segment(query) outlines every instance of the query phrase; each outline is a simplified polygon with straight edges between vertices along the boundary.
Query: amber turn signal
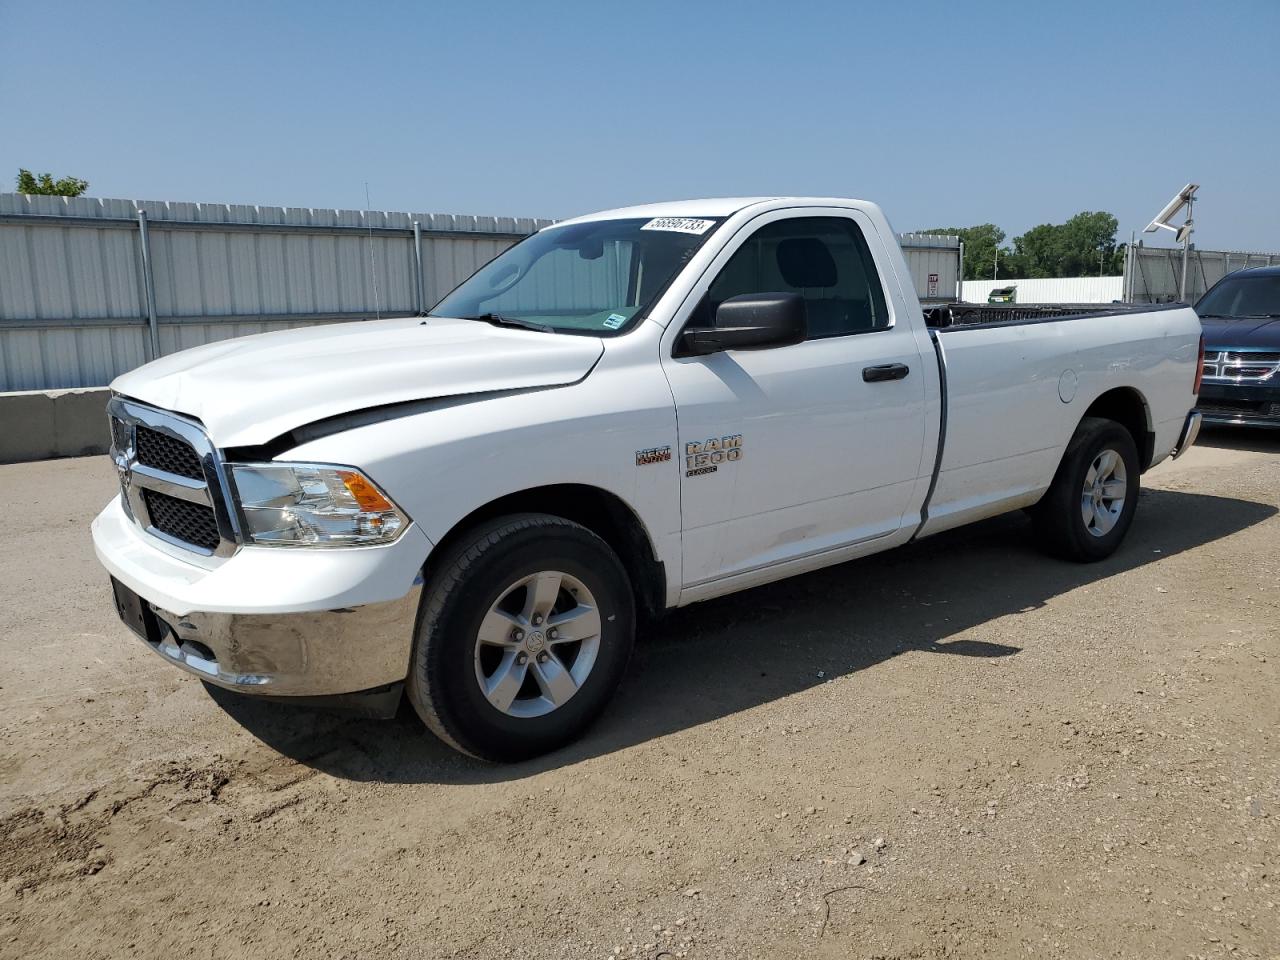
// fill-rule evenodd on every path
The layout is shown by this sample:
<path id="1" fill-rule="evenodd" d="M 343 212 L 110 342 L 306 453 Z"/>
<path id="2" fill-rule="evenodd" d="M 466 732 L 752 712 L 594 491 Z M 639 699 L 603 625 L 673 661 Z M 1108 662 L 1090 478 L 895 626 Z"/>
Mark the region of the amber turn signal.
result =
<path id="1" fill-rule="evenodd" d="M 395 509 L 394 505 L 389 501 L 368 481 L 361 474 L 351 471 L 337 471 L 344 485 L 363 510 L 372 513 L 390 512 Z"/>

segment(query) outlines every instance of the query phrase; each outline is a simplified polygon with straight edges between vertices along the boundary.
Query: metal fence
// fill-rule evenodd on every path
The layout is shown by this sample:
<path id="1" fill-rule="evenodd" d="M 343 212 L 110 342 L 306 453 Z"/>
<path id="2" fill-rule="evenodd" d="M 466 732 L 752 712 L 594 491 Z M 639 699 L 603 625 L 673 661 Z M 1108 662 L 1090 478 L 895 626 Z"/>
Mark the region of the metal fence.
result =
<path id="1" fill-rule="evenodd" d="M 0 194 L 0 392 L 100 385 L 154 357 L 217 340 L 302 325 L 412 314 L 426 309 L 505 247 L 554 221 L 504 217 L 482 217 Z M 957 293 L 962 248 L 957 238 L 903 234 L 901 240 L 921 299 L 953 299 Z"/>
<path id="2" fill-rule="evenodd" d="M 917 295 L 923 301 L 952 301 L 960 298 L 960 287 L 963 271 L 963 245 L 958 237 L 954 236 L 906 233 L 899 235 L 898 239 L 902 247 Z"/>
<path id="3" fill-rule="evenodd" d="M 973 303 L 985 303 L 993 290 L 1011 286 L 1016 287 L 1016 302 L 1027 304 L 1057 304 L 1109 303 L 1123 299 L 1124 278 L 1120 276 L 1037 279 L 965 280 L 962 285 L 962 300 Z"/>
<path id="4" fill-rule="evenodd" d="M 430 306 L 470 273 L 517 240 L 553 221 L 533 219 L 53 197 L 0 194 L 0 391 L 101 385 L 151 358 L 207 342 L 293 326 L 413 313 Z"/>
<path id="5" fill-rule="evenodd" d="M 1127 251 L 1125 269 L 1124 298 L 1126 302 L 1145 303 L 1162 303 L 1177 301 L 1182 270 L 1182 249 L 1131 245 Z M 1247 267 L 1280 264 L 1280 254 L 1201 250 L 1193 248 L 1189 251 L 1186 299 L 1193 304 L 1215 283 L 1228 274 Z"/>

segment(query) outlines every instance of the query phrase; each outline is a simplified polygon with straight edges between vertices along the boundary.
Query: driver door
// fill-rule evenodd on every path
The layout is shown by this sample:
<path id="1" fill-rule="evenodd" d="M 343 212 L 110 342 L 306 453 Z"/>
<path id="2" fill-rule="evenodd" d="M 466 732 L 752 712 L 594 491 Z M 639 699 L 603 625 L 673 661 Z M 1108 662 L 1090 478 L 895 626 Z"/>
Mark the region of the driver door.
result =
<path id="1" fill-rule="evenodd" d="M 684 585 L 693 594 L 712 595 L 779 564 L 807 560 L 898 534 L 913 503 L 925 440 L 925 378 L 920 350 L 911 327 L 898 315 L 882 281 L 888 265 L 878 265 L 865 238 L 875 227 L 857 211 L 835 208 L 809 211 L 777 211 L 752 220 L 721 253 L 689 300 L 696 304 L 682 326 L 709 326 L 719 303 L 738 294 L 792 292 L 805 298 L 809 332 L 804 343 L 767 349 L 726 351 L 706 356 L 681 355 L 679 333 L 663 363 L 676 403 L 680 448 Z M 886 380 L 864 370 L 891 367 L 896 374 Z"/>

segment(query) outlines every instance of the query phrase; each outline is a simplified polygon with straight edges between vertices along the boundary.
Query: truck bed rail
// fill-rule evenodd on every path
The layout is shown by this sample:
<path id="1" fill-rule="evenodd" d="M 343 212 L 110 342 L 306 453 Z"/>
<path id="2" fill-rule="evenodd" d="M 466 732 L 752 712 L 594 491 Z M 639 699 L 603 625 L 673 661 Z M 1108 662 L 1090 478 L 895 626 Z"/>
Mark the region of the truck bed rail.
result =
<path id="1" fill-rule="evenodd" d="M 1005 325 L 1122 314 L 1160 309 L 1179 308 L 1183 304 L 1126 304 L 1122 303 L 1104 304 L 980 304 L 957 302 L 931 307 L 923 311 L 927 327 L 938 329 L 961 327 Z"/>

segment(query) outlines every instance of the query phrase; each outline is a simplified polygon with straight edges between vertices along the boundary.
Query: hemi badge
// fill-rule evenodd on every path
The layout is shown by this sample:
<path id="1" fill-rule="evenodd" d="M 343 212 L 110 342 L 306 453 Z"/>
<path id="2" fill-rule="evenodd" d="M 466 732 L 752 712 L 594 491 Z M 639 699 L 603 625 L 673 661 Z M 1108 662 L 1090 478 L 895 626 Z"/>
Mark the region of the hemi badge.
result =
<path id="1" fill-rule="evenodd" d="M 671 448 L 668 444 L 667 446 L 651 448 L 636 451 L 636 466 L 641 466 L 658 463 L 667 462 L 672 459 L 672 453 Z"/>

